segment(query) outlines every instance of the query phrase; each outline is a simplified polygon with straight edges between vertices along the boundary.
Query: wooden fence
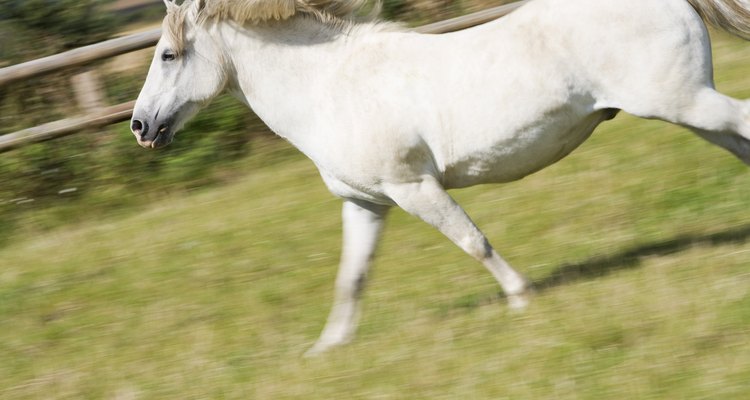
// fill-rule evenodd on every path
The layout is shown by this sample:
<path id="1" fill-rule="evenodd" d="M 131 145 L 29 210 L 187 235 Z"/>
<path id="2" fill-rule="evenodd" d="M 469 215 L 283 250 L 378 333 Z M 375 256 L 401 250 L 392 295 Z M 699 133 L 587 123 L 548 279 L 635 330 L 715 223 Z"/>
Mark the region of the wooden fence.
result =
<path id="1" fill-rule="evenodd" d="M 107 107 L 91 88 L 97 84 L 95 76 L 90 75 L 90 71 L 84 71 L 74 77 L 73 85 L 76 89 L 78 102 L 88 114 L 52 122 L 0 136 L 0 152 L 11 150 L 27 144 L 45 141 L 131 119 L 134 101 Z M 161 29 L 155 29 L 144 32 L 114 39 L 51 56 L 0 69 L 0 87 L 18 81 L 66 69 L 80 68 L 99 60 L 154 46 L 161 35 Z M 506 15 L 529 1 L 523 0 L 459 17 L 417 27 L 415 31 L 422 33 L 438 34 L 460 30 L 487 22 Z"/>

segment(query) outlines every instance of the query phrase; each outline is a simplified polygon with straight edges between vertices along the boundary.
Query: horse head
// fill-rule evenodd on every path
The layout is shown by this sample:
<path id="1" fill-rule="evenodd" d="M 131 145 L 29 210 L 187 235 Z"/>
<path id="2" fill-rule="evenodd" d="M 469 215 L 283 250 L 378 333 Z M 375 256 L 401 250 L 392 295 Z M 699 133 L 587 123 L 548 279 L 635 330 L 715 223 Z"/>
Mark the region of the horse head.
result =
<path id="1" fill-rule="evenodd" d="M 162 26 L 162 36 L 157 45 L 146 80 L 136 102 L 131 123 L 131 129 L 139 144 L 146 148 L 158 148 L 168 145 L 173 139 L 176 132 L 203 106 L 221 92 L 227 82 L 227 74 L 224 67 L 223 55 L 217 43 L 207 31 L 207 25 L 198 23 L 198 18 L 205 4 L 205 0 L 196 0 L 177 5 L 172 1 L 164 0 L 168 10 Z"/>

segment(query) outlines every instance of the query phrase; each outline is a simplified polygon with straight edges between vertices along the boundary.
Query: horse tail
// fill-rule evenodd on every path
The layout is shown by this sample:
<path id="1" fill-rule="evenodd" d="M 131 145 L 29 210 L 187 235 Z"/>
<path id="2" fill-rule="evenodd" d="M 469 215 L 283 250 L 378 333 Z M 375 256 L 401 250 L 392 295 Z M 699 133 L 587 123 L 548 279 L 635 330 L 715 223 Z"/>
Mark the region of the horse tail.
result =
<path id="1" fill-rule="evenodd" d="M 714 26 L 725 30 L 746 40 L 750 40 L 750 0 L 687 0 L 706 22 Z"/>
<path id="2" fill-rule="evenodd" d="M 705 21 L 709 24 L 727 31 L 746 40 L 750 40 L 750 0 L 687 0 Z"/>

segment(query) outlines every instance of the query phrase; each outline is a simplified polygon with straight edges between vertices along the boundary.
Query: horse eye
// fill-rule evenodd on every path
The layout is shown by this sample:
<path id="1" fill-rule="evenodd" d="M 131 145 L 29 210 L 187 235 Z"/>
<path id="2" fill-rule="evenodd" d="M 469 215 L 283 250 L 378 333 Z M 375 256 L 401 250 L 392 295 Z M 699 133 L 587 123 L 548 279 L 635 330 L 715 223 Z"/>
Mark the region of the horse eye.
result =
<path id="1" fill-rule="evenodd" d="M 161 56 L 162 61 L 173 61 L 175 58 L 176 57 L 174 53 L 170 50 L 167 50 L 163 52 Z"/>

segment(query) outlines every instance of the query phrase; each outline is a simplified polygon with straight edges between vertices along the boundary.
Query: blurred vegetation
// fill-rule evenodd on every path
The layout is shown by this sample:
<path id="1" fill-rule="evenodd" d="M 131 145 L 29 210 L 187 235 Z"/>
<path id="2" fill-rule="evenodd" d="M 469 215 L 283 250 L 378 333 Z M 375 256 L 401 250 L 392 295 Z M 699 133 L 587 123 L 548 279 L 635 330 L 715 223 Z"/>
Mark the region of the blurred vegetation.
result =
<path id="1" fill-rule="evenodd" d="M 226 167 L 247 154 L 254 131 L 265 131 L 264 126 L 249 112 L 229 97 L 221 97 L 195 119 L 175 143 L 164 151 L 150 152 L 137 147 L 125 123 L 98 131 L 88 131 L 48 142 L 26 146 L 0 155 L 0 241 L 22 226 L 26 229 L 46 229 L 85 217 L 91 218 L 114 209 L 140 203 L 132 200 L 154 192 L 173 192 L 177 190 L 188 190 L 221 180 L 227 176 Z M 152 18 L 153 8 L 118 17 L 105 9 L 106 2 L 94 0 L 77 1 L 15 0 L 0 0 L 3 11 L 0 27 L 2 65 L 6 65 L 40 57 L 103 40 L 136 19 Z M 72 101 L 70 79 L 76 71 L 64 71 L 0 88 L 0 135 L 82 113 Z M 113 105 L 136 98 L 146 72 L 145 64 L 128 70 L 113 72 L 103 66 L 105 59 L 95 67 L 106 91 L 107 102 Z M 24 37 L 30 40 L 8 40 L 12 38 Z"/>
<path id="2" fill-rule="evenodd" d="M 26 59 L 57 52 L 98 42 L 110 36 L 116 27 L 114 21 L 114 15 L 104 11 L 102 7 L 107 3 L 100 0 L 0 0 L 2 29 L 0 36 L 4 39 L 0 43 L 0 57 L 4 60 L 17 61 L 21 58 Z"/>
<path id="3" fill-rule="evenodd" d="M 114 16 L 102 10 L 103 1 L 94 0 L 0 0 L 0 66 L 7 66 L 101 41 L 111 36 L 115 29 Z M 5 133 L 23 127 L 31 126 L 59 118 L 74 111 L 70 103 L 69 71 L 57 74 L 52 74 L 7 86 L 0 87 L 0 133 Z"/>

